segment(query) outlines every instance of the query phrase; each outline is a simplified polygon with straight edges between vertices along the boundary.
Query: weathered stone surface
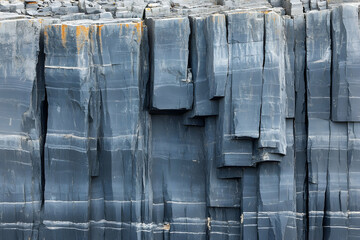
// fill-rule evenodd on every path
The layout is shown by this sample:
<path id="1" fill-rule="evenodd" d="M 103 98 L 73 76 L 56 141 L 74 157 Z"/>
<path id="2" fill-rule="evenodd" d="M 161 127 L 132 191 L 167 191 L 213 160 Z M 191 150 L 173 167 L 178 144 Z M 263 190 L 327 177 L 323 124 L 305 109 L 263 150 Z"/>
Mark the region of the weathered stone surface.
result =
<path id="1" fill-rule="evenodd" d="M 263 50 L 264 46 L 264 14 L 261 12 L 244 12 L 236 13 L 237 12 L 228 14 L 228 39 L 230 50 L 230 64 L 232 90 L 231 95 L 232 97 L 233 121 L 232 125 L 234 137 L 242 137 L 259 138 L 260 113 L 261 107 L 262 86 L 264 54 Z"/>
<path id="2" fill-rule="evenodd" d="M 265 44 L 263 82 L 261 116 L 259 146 L 259 148 L 264 148 L 267 152 L 285 155 L 286 153 L 286 114 L 285 63 L 284 53 L 285 51 L 285 37 L 284 20 L 281 16 L 274 12 L 265 13 Z"/>
<path id="3" fill-rule="evenodd" d="M 344 122 L 352 122 L 360 120 L 360 87 L 359 83 L 360 67 L 360 52 L 357 50 L 360 49 L 360 33 L 358 23 L 359 11 L 358 7 L 350 5 L 344 5 L 336 8 L 331 12 L 332 42 L 332 95 L 331 113 L 333 121 Z"/>
<path id="4" fill-rule="evenodd" d="M 54 238 L 58 231 L 68 237 L 78 232 L 82 238 L 88 238 L 87 223 L 90 216 L 87 210 L 90 205 L 89 199 L 90 193 L 90 177 L 97 160 L 97 134 L 93 129 L 97 129 L 97 123 L 95 113 L 97 109 L 94 99 L 96 92 L 96 82 L 91 70 L 92 60 L 90 54 L 90 24 L 73 23 L 57 24 L 45 27 L 44 33 L 45 51 L 46 56 L 45 69 L 48 110 L 47 132 L 46 136 L 44 168 L 46 183 L 44 193 L 44 230 L 41 235 L 46 238 Z M 76 205 L 76 211 L 72 210 Z"/>
<path id="5" fill-rule="evenodd" d="M 287 153 L 279 164 L 268 162 L 260 163 L 258 167 L 258 185 L 258 197 L 259 199 L 257 212 L 257 231 L 261 239 L 271 238 L 276 239 L 296 239 L 297 234 L 296 229 L 296 198 L 294 185 L 295 181 L 295 168 L 294 145 L 293 124 L 293 120 L 289 119 L 286 124 L 287 124 L 286 134 L 287 140 Z"/>
<path id="6" fill-rule="evenodd" d="M 1 180 L 0 193 L 0 235 L 9 239 L 17 239 L 19 235 L 25 239 L 38 234 L 40 223 L 42 190 L 41 167 L 42 149 L 44 129 L 42 127 L 42 113 L 45 94 L 44 89 L 44 83 L 37 69 L 40 48 L 39 43 L 41 25 L 38 20 L 21 19 L 15 20 L 15 15 L 8 14 L 1 16 L 0 29 L 0 46 L 1 50 L 0 63 L 0 169 Z"/>
<path id="7" fill-rule="evenodd" d="M 309 119 L 310 118 L 330 119 L 330 93 L 331 75 L 330 71 L 331 65 L 331 48 L 330 25 L 330 11 L 310 11 L 306 16 L 306 28 L 307 70 L 306 76 L 307 86 L 307 110 Z"/>
<path id="8" fill-rule="evenodd" d="M 285 64 L 286 98 L 286 118 L 295 118 L 295 39 L 294 20 L 289 17 L 285 17 L 285 34 L 286 38 L 285 53 Z"/>
<path id="9" fill-rule="evenodd" d="M 358 4 L 342 5 L 337 2 L 288 0 L 271 2 L 282 7 L 271 8 L 268 1 L 151 1 L 24 1 L 22 9 L 16 0 L 0 5 L 0 34 L 0 152 L 1 180 L 0 191 L 0 239 L 59 239 L 191 240 L 254 239 L 356 239 L 359 235 L 359 139 L 357 96 L 358 47 L 359 37 Z M 38 16 L 38 20 L 25 15 Z"/>
<path id="10" fill-rule="evenodd" d="M 189 44 L 190 26 L 188 18 L 182 18 L 157 19 L 151 18 L 146 21 L 149 28 L 150 56 L 151 106 L 154 110 L 182 110 L 191 109 L 193 101 L 193 85 L 192 81 L 189 77 L 188 70 Z"/>
<path id="11" fill-rule="evenodd" d="M 206 159 L 207 165 L 207 205 L 211 207 L 240 207 L 240 198 L 241 198 L 240 194 L 232 194 L 235 192 L 240 192 L 240 183 L 239 179 L 234 179 L 234 177 L 231 179 L 220 179 L 217 170 L 220 170 L 217 167 L 218 164 L 216 156 L 216 145 L 215 145 L 217 136 L 215 131 L 216 125 L 216 119 L 213 117 L 206 119 L 205 128 L 205 138 L 204 140 L 206 145 L 205 152 Z M 231 169 L 234 167 L 230 167 L 227 169 Z"/>
<path id="12" fill-rule="evenodd" d="M 218 101 L 211 101 L 209 86 L 209 78 L 207 74 L 207 64 L 208 60 L 207 56 L 206 27 L 206 17 L 202 16 L 193 16 L 195 17 L 190 17 L 191 31 L 190 47 L 191 53 L 191 58 L 190 58 L 192 73 L 192 78 L 194 86 L 194 99 L 193 108 L 190 114 L 192 117 L 199 116 L 210 116 L 218 114 Z"/>
<path id="13" fill-rule="evenodd" d="M 231 94 L 231 86 L 230 81 L 226 85 L 225 97 L 219 101 L 219 117 L 217 118 L 216 129 L 217 138 L 216 145 L 216 149 L 217 167 L 223 167 L 252 166 L 253 164 L 252 158 L 253 148 L 253 141 L 249 139 L 234 139 L 232 135 L 231 128 L 232 123 Z"/>
<path id="14" fill-rule="evenodd" d="M 128 220 L 122 218 L 121 213 L 113 210 L 127 208 L 136 211 L 141 207 L 141 196 L 137 190 L 133 191 L 141 180 L 125 173 L 135 167 L 134 176 L 140 171 L 144 160 L 143 127 L 140 112 L 142 105 L 141 95 L 142 79 L 140 64 L 141 58 L 141 47 L 143 32 L 141 22 L 130 22 L 126 23 L 116 22 L 76 22 L 50 26 L 45 29 L 45 40 L 47 60 L 45 65 L 46 83 L 49 106 L 47 140 L 45 147 L 45 176 L 46 180 L 44 216 L 45 236 L 52 238 L 58 232 L 53 229 L 64 229 L 63 234 L 70 236 L 80 230 L 84 238 L 88 238 L 90 229 L 95 234 L 106 234 L 111 226 L 106 221 L 119 222 L 135 221 L 140 217 L 135 215 Z M 78 213 L 71 211 L 75 203 L 81 214 L 82 218 L 73 218 Z M 74 230 L 66 229 L 63 222 L 73 222 Z M 130 236 L 132 228 L 125 228 L 123 236 Z M 108 183 L 107 175 L 120 176 Z M 76 121 L 64 121 L 60 114 L 68 119 L 76 119 Z M 67 195 L 63 189 L 73 189 Z M 92 215 L 88 209 L 93 209 Z M 60 208 L 62 212 L 56 212 Z M 90 228 L 90 220 L 93 221 Z"/>
<path id="15" fill-rule="evenodd" d="M 214 14 L 207 17 L 206 22 L 206 34 L 207 52 L 206 56 L 207 60 L 206 64 L 207 76 L 209 80 L 209 88 L 210 98 L 223 97 L 225 93 L 226 84 L 228 75 L 228 56 L 229 54 L 227 42 L 226 19 L 224 14 Z"/>

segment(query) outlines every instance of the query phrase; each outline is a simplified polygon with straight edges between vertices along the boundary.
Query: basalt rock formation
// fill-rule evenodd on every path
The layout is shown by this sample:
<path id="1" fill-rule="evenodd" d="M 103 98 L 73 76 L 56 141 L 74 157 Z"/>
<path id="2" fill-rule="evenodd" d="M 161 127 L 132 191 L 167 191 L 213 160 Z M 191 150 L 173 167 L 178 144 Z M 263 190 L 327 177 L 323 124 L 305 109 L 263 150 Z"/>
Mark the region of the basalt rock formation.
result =
<path id="1" fill-rule="evenodd" d="M 96 1 L 15 1 L 0 1 L 0 239 L 13 240 L 85 239 L 158 240 L 312 239 L 360 239 L 360 24 L 359 5 L 356 1 L 286 0 L 246 0 Z"/>

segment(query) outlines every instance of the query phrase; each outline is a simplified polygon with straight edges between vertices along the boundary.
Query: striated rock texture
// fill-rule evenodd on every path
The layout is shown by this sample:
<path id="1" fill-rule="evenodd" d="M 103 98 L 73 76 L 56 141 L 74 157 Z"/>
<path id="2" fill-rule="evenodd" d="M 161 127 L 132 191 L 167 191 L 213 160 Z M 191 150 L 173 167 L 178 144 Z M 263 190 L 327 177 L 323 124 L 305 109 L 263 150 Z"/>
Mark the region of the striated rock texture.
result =
<path id="1" fill-rule="evenodd" d="M 42 187 L 42 153 L 44 141 L 44 120 L 43 116 L 45 93 L 43 76 L 40 72 L 42 63 L 39 54 L 39 44 L 41 24 L 37 20 L 29 19 L 17 19 L 15 15 L 5 14 L 0 16 L 0 43 L 1 47 L 0 66 L 0 159 L 0 171 L 1 175 L 0 194 L 0 235 L 5 239 L 36 239 L 39 233 L 42 200 L 43 196 Z"/>
<path id="2" fill-rule="evenodd" d="M 78 240 L 224 240 L 247 239 L 360 239 L 360 42 L 359 3 L 341 4 L 342 1 L 301 0 L 215 1 L 81 1 L 0 1 L 0 202 L 0 239 L 13 240 L 73 239 Z"/>

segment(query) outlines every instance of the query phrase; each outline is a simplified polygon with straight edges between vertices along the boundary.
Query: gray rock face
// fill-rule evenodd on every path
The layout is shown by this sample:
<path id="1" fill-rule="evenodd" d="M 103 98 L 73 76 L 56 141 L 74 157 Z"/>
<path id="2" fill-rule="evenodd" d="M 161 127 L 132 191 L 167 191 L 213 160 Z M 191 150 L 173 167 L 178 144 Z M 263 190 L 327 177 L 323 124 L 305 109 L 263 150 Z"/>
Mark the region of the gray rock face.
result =
<path id="1" fill-rule="evenodd" d="M 330 11 L 311 11 L 306 16 L 306 28 L 307 68 L 307 110 L 309 119 L 310 118 L 330 119 L 330 94 L 331 74 L 330 70 L 331 66 L 331 53 L 330 20 Z"/>
<path id="2" fill-rule="evenodd" d="M 200 16 L 190 17 L 191 29 L 192 34 L 191 35 L 190 44 L 191 58 L 190 58 L 192 73 L 192 78 L 194 86 L 194 98 L 193 107 L 189 117 L 196 117 L 218 115 L 218 105 L 217 101 L 212 101 L 210 95 L 210 86 L 209 79 L 207 73 L 207 65 L 208 59 L 207 55 L 206 28 L 206 17 Z"/>
<path id="3" fill-rule="evenodd" d="M 286 154 L 286 102 L 285 75 L 285 61 L 284 56 L 285 48 L 285 37 L 284 33 L 285 29 L 284 19 L 279 15 L 273 12 L 265 14 L 265 48 L 263 74 L 262 104 L 261 111 L 260 135 L 259 142 L 259 147 L 273 153 Z"/>
<path id="4" fill-rule="evenodd" d="M 16 1 L 0 4 L 0 42 L 0 173 L 0 239 L 71 239 L 177 240 L 270 239 L 354 239 L 359 237 L 359 139 L 360 134 L 358 98 L 359 46 L 359 4 L 344 5 L 328 1 L 270 1 L 274 8 L 266 1 L 217 1 L 163 1 L 140 1 L 100 1 L 59 2 L 49 1 L 26 1 L 21 8 Z M 23 16 L 32 14 L 40 19 Z"/>
<path id="5" fill-rule="evenodd" d="M 294 17 L 294 36 L 295 44 L 294 48 L 295 60 L 294 72 L 295 78 L 295 118 L 294 123 L 295 145 L 295 169 L 296 187 L 297 231 L 297 235 L 298 239 L 302 239 L 306 237 L 307 221 L 307 163 L 307 139 L 306 116 L 306 99 L 305 74 L 305 58 L 306 54 L 305 47 L 305 33 L 306 28 L 304 15 L 301 15 Z"/>
<path id="6" fill-rule="evenodd" d="M 259 132 L 262 89 L 263 69 L 264 55 L 263 51 L 264 43 L 264 14 L 260 12 L 244 12 L 242 13 L 230 13 L 228 16 L 230 56 L 231 67 L 232 97 L 233 121 L 233 136 L 240 137 L 259 138 L 260 134 Z"/>
<path id="7" fill-rule="evenodd" d="M 44 96 L 44 83 L 37 69 L 38 61 L 40 32 L 41 26 L 38 20 L 31 19 L 15 19 L 14 14 L 1 16 L 0 30 L 1 60 L 0 69 L 0 158 L 1 173 L 0 200 L 1 213 L 0 218 L 0 229 L 1 235 L 9 239 L 26 239 L 38 234 L 40 221 L 42 193 L 41 164 L 43 141 L 42 115 Z"/>
<path id="8" fill-rule="evenodd" d="M 360 53 L 354 49 L 360 49 L 360 35 L 359 26 L 355 24 L 359 16 L 359 12 L 357 7 L 349 5 L 346 5 L 335 8 L 332 12 L 332 17 L 331 21 L 332 25 L 332 49 L 333 53 L 332 70 L 332 121 L 349 122 L 359 121 L 360 117 L 359 113 L 360 107 L 360 86 L 358 81 L 360 62 Z"/>
<path id="9" fill-rule="evenodd" d="M 226 34 L 226 19 L 224 14 L 214 14 L 207 17 L 206 22 L 206 26 L 207 56 L 207 76 L 209 80 L 209 84 L 210 98 L 223 97 L 225 93 L 225 89 L 228 73 L 228 48 Z"/>
<path id="10" fill-rule="evenodd" d="M 111 222 L 120 223 L 130 221 L 137 223 L 140 216 L 135 215 L 131 218 L 131 211 L 137 212 L 141 207 L 141 191 L 138 187 L 142 178 L 136 178 L 140 174 L 144 159 L 143 125 L 141 120 L 141 82 L 140 53 L 143 31 L 141 22 L 83 22 L 79 21 L 48 26 L 45 30 L 45 51 L 47 58 L 45 66 L 46 84 L 49 106 L 47 141 L 45 147 L 45 178 L 47 179 L 45 188 L 44 221 L 45 228 L 43 235 L 47 238 L 54 238 L 58 233 L 57 229 L 61 229 L 63 236 L 70 237 L 81 230 L 81 238 L 91 238 L 90 232 L 95 236 L 106 234 L 112 236 L 110 228 L 121 229 L 121 225 L 112 227 Z M 131 236 L 133 230 L 129 228 L 123 236 Z M 128 209 L 128 214 L 123 217 L 121 209 Z M 68 221 L 73 224 L 73 228 L 64 227 Z M 118 176 L 109 182 L 108 176 Z M 75 203 L 77 210 L 72 210 Z M 67 114 L 75 114 L 63 118 Z M 65 187 L 70 190 L 61 190 Z M 76 121 L 65 121 L 72 119 Z"/>
<path id="11" fill-rule="evenodd" d="M 44 30 L 45 52 L 46 56 L 45 69 L 48 110 L 48 116 L 45 150 L 45 177 L 46 181 L 44 199 L 44 230 L 41 235 L 46 238 L 54 238 L 58 228 L 64 236 L 71 236 L 73 230 L 64 227 L 64 223 L 71 222 L 75 229 L 83 229 L 81 236 L 87 237 L 86 230 L 79 223 L 87 222 L 90 216 L 87 210 L 90 206 L 89 198 L 90 194 L 90 175 L 96 176 L 95 169 L 97 158 L 97 118 L 95 113 L 97 113 L 96 82 L 91 65 L 92 61 L 90 53 L 91 46 L 90 35 L 90 24 L 85 23 L 81 25 L 77 23 L 48 25 Z M 72 210 L 76 203 L 76 210 Z M 76 213 L 86 211 L 80 215 Z"/>
<path id="12" fill-rule="evenodd" d="M 295 116 L 295 60 L 295 54 L 294 50 L 295 46 L 295 38 L 294 19 L 289 18 L 284 18 L 285 22 L 285 33 L 286 37 L 285 54 L 285 72 L 286 102 L 286 118 L 294 118 Z"/>
<path id="13" fill-rule="evenodd" d="M 190 26 L 188 18 L 155 19 L 151 18 L 146 22 L 149 27 L 150 57 L 151 107 L 155 110 L 182 110 L 191 108 L 193 101 L 193 84 L 188 75 L 189 42 Z"/>

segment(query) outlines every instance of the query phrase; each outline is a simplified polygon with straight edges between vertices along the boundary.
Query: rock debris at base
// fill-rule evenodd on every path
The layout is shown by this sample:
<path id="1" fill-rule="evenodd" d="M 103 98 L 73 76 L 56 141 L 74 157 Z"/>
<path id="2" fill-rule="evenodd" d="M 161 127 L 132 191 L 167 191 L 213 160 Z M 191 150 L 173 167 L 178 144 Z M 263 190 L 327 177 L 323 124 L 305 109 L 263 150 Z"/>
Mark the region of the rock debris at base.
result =
<path id="1" fill-rule="evenodd" d="M 360 1 L 320 0 L 184 0 L 64 1 L 8 0 L 0 3 L 0 239 L 13 240 L 83 239 L 104 240 L 220 240 L 255 239 L 360 239 Z"/>

